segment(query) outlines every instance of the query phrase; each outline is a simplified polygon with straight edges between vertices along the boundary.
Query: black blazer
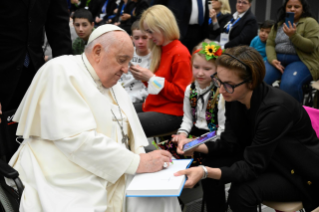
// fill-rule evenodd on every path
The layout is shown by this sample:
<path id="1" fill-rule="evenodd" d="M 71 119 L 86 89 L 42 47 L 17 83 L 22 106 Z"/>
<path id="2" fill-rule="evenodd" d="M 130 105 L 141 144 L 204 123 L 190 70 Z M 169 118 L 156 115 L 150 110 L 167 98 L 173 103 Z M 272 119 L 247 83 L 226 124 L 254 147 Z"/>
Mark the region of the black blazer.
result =
<path id="1" fill-rule="evenodd" d="M 161 4 L 169 8 L 174 14 L 178 24 L 180 32 L 181 38 L 179 39 L 183 39 L 188 31 L 189 21 L 191 16 L 192 6 L 192 1 L 190 0 L 154 0 L 153 2 L 154 6 L 156 4 Z M 207 38 L 208 38 L 208 22 L 209 16 L 208 1 L 206 0 L 205 3 L 205 10 L 204 23 L 201 27 L 201 30 L 197 33 L 202 36 L 202 39 Z"/>
<path id="2" fill-rule="evenodd" d="M 233 17 L 232 15 L 227 13 L 228 14 L 221 14 L 218 18 L 217 16 L 218 23 L 220 27 L 216 30 L 213 29 L 213 23 L 209 25 L 209 38 L 210 40 L 219 41 L 220 35 L 220 33 L 224 31 L 224 27 Z"/>
<path id="3" fill-rule="evenodd" d="M 252 13 L 250 9 L 249 9 L 241 19 L 241 20 L 236 23 L 233 27 L 230 32 L 229 38 L 229 42 L 225 45 L 225 48 L 229 48 L 241 45 L 250 45 L 252 39 L 257 35 L 258 29 L 258 24 L 256 18 Z M 224 31 L 225 29 L 223 25 Z"/>
<path id="4" fill-rule="evenodd" d="M 9 96 L 13 95 L 23 69 L 24 60 L 27 52 L 34 67 L 33 76 L 44 63 L 44 53 L 42 47 L 43 43 L 44 29 L 45 29 L 48 40 L 52 50 L 53 57 L 68 54 L 72 54 L 72 44 L 70 36 L 69 17 L 67 3 L 65 0 L 22 0 L 10 1 L 2 1 L 0 9 L 0 68 L 0 102 L 6 101 Z"/>
<path id="5" fill-rule="evenodd" d="M 147 0 L 140 0 L 136 3 L 135 8 L 134 14 L 135 15 L 131 16 L 131 23 L 135 22 L 135 21 L 140 19 L 143 12 L 149 7 L 149 2 L 148 4 Z"/>
<path id="6" fill-rule="evenodd" d="M 94 21 L 96 17 L 100 17 L 100 14 L 102 14 L 102 10 L 104 3 L 105 5 L 106 0 L 92 0 L 92 2 L 90 2 L 89 10 L 90 10 L 94 19 Z M 109 0 L 107 5 L 106 10 L 107 16 L 109 16 L 113 14 L 115 9 L 116 9 L 118 5 L 116 4 L 116 0 Z"/>
<path id="7" fill-rule="evenodd" d="M 233 102 L 226 102 L 226 117 L 225 130 L 221 135 L 221 139 L 215 142 L 210 142 L 206 144 L 209 150 L 209 154 L 218 155 L 233 154 L 237 152 L 243 152 L 244 159 L 236 162 L 231 167 L 221 167 L 222 175 L 221 179 L 224 183 L 231 182 L 242 182 L 254 180 L 267 171 L 274 171 L 284 176 L 287 180 L 291 182 L 300 190 L 303 204 L 306 210 L 310 211 L 319 206 L 319 170 L 318 166 L 319 162 L 319 141 L 314 130 L 313 130 L 309 116 L 301 104 L 288 94 L 281 90 L 263 83 L 253 91 L 251 102 L 251 107 L 248 111 L 245 106 L 237 101 Z M 312 184 L 308 185 L 309 180 Z M 290 172 L 294 170 L 293 174 Z"/>

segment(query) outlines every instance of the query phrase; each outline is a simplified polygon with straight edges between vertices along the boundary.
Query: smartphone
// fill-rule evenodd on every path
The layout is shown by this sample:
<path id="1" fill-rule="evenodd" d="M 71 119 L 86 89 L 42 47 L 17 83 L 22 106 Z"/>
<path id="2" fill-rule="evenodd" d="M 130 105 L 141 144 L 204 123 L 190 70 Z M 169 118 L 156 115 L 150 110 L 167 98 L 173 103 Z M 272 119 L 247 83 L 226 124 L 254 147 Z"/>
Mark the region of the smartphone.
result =
<path id="1" fill-rule="evenodd" d="M 296 13 L 290 12 L 286 12 L 285 23 L 289 29 L 289 21 L 293 27 L 294 21 L 294 14 Z"/>
<path id="2" fill-rule="evenodd" d="M 194 140 L 184 145 L 183 150 L 184 152 L 189 150 L 195 147 L 208 141 L 214 141 L 218 139 L 220 137 L 216 135 L 216 131 L 211 131 L 213 132 L 209 132 Z"/>

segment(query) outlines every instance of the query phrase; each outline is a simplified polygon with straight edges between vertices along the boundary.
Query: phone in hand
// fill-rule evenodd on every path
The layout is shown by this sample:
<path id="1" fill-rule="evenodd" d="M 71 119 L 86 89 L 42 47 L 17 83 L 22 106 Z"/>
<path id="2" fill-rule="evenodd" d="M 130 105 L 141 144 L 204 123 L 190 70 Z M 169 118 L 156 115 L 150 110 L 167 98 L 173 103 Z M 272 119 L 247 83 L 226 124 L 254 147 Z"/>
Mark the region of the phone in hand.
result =
<path id="1" fill-rule="evenodd" d="M 295 13 L 291 12 L 286 12 L 285 23 L 289 29 L 289 21 L 293 27 L 294 21 L 294 17 Z"/>
<path id="2" fill-rule="evenodd" d="M 210 2 L 209 0 L 208 5 L 209 10 L 213 9 L 212 4 L 211 0 Z"/>
<path id="3" fill-rule="evenodd" d="M 216 131 L 211 131 L 213 132 L 209 132 L 188 143 L 183 146 L 183 150 L 184 152 L 194 148 L 194 147 L 198 147 L 197 146 L 209 141 L 214 141 L 218 139 L 220 137 L 216 135 Z"/>

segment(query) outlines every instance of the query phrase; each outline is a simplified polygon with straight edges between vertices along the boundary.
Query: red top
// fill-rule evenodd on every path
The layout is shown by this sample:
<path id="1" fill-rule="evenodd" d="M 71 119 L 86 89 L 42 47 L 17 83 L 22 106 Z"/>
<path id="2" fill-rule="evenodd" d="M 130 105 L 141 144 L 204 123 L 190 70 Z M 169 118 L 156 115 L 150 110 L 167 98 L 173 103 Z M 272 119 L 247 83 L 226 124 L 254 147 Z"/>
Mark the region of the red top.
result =
<path id="1" fill-rule="evenodd" d="M 155 73 L 156 76 L 165 78 L 164 87 L 159 94 L 155 95 L 149 94 L 146 99 L 143 105 L 143 111 L 147 112 L 151 111 L 156 112 L 178 116 L 183 116 L 183 105 L 184 93 L 187 86 L 192 82 L 191 56 L 187 48 L 178 40 L 175 40 L 165 46 L 162 46 L 162 50 L 160 63 L 158 68 Z"/>

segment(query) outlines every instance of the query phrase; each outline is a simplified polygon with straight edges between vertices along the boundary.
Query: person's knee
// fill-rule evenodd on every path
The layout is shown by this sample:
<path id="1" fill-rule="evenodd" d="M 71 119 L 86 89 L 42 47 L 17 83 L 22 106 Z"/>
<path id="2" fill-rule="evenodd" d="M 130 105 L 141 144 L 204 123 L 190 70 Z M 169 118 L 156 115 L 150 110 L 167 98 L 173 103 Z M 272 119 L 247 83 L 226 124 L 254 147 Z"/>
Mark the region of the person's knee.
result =
<path id="1" fill-rule="evenodd" d="M 228 199 L 228 203 L 230 207 L 233 211 L 240 211 L 245 208 L 249 208 L 254 207 L 258 204 L 258 201 L 256 196 L 252 189 L 246 184 L 240 184 L 238 185 L 232 185 L 230 190 L 229 191 Z"/>

